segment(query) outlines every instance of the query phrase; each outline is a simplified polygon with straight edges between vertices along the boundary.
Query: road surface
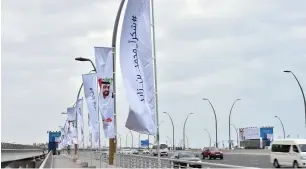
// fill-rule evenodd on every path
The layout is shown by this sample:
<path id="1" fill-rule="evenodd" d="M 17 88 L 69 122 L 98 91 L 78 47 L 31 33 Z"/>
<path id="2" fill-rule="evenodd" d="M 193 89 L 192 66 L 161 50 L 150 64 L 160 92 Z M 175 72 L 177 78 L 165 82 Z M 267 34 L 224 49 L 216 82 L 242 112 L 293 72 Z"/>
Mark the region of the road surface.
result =
<path id="1" fill-rule="evenodd" d="M 202 162 L 210 163 L 215 164 L 224 164 L 225 166 L 215 166 L 207 164 L 212 168 L 226 168 L 226 164 L 227 165 L 230 165 L 240 167 L 244 167 L 265 168 L 273 168 L 272 164 L 270 164 L 270 158 L 268 153 L 263 151 L 253 151 L 255 152 L 249 151 L 242 151 L 236 152 L 230 151 L 232 152 L 224 152 L 224 158 L 223 160 L 215 159 L 210 160 L 208 159 L 203 159 Z M 139 160 L 135 161 L 135 165 L 139 165 L 141 167 L 146 167 L 153 166 L 157 167 L 157 162 L 156 158 L 152 160 L 153 155 L 144 155 L 142 154 L 137 156 L 139 156 Z M 170 151 L 168 157 L 166 156 L 161 157 L 161 161 L 162 165 L 166 167 L 170 167 L 170 163 L 169 159 L 173 154 L 175 152 Z M 83 152 L 82 151 L 81 156 L 85 156 L 90 157 L 90 152 Z M 93 156 L 93 161 L 101 161 L 94 154 Z M 198 151 L 197 153 L 200 158 L 200 154 Z M 108 161 L 104 159 L 103 159 L 103 161 Z M 128 168 L 130 166 L 124 166 Z M 204 166 L 202 167 L 206 167 L 208 166 Z M 95 163 L 97 162 L 92 162 Z"/>

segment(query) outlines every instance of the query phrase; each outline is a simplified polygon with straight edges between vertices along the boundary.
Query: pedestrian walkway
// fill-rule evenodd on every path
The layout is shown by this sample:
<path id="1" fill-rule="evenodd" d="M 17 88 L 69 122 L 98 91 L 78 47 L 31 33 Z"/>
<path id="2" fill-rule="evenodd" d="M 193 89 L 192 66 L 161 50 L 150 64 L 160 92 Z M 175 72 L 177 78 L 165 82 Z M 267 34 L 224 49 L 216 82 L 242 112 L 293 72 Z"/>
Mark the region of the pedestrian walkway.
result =
<path id="1" fill-rule="evenodd" d="M 81 166 L 77 164 L 70 158 L 64 155 L 54 155 L 53 158 L 53 163 L 52 168 L 82 168 Z"/>

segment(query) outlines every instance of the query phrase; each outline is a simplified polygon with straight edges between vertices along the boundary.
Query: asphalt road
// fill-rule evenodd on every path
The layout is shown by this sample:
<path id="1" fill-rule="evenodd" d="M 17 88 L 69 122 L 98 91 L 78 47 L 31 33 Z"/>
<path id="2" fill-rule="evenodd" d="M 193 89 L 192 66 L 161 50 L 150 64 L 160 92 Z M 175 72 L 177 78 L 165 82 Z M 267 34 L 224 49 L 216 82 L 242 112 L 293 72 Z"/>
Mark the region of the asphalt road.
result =
<path id="1" fill-rule="evenodd" d="M 210 159 L 212 160 L 206 159 L 202 159 L 202 162 L 215 163 L 230 165 L 246 167 L 265 168 L 272 168 L 273 166 L 270 162 L 270 156 L 266 153 L 248 153 L 244 152 L 240 153 L 234 152 L 235 153 L 229 152 L 224 152 L 224 158 L 223 160 L 217 159 Z M 170 152 L 168 157 L 164 156 L 160 158 L 169 158 L 174 154 Z M 196 153 L 200 156 L 198 157 L 201 157 L 199 153 Z M 147 156 L 151 156 L 153 155 L 149 155 Z"/>
<path id="2" fill-rule="evenodd" d="M 263 153 L 241 152 L 241 153 L 235 152 L 224 152 L 224 158 L 223 160 L 215 159 L 211 159 L 213 160 L 205 159 L 201 161 L 207 163 L 201 167 L 204 168 L 208 167 L 212 168 L 227 168 L 231 166 L 242 167 L 266 168 L 273 168 L 273 167 L 269 160 L 270 158 L 268 154 L 267 153 Z M 132 166 L 128 166 L 128 164 L 133 163 L 134 168 L 135 167 L 143 167 L 141 168 L 153 167 L 151 168 L 157 167 L 157 157 L 155 157 L 151 155 L 144 155 L 140 154 L 142 155 L 127 155 L 123 156 L 120 158 L 118 158 L 122 166 L 126 168 L 131 168 Z M 165 156 L 161 157 L 161 161 L 162 167 L 170 167 L 170 163 L 169 159 L 173 154 L 173 152 L 169 152 L 169 156 L 167 157 Z M 93 163 L 100 161 L 98 157 L 93 157 Z M 83 152 L 83 156 L 86 154 L 87 157 L 90 157 L 90 152 Z M 108 160 L 102 159 L 102 161 L 106 161 Z M 215 165 L 213 164 L 222 164 L 220 165 Z M 224 166 L 221 165 L 224 164 Z M 132 157 L 134 158 L 129 158 Z"/>
<path id="3" fill-rule="evenodd" d="M 231 165 L 235 165 L 247 167 L 266 168 L 271 168 L 273 167 L 271 163 L 270 162 L 270 156 L 268 155 L 255 155 L 237 154 L 226 154 L 225 152 L 224 157 L 224 159 L 222 160 L 217 160 L 219 159 L 214 160 L 210 160 L 206 159 L 201 161 L 208 161 L 212 163 L 218 163 Z"/>

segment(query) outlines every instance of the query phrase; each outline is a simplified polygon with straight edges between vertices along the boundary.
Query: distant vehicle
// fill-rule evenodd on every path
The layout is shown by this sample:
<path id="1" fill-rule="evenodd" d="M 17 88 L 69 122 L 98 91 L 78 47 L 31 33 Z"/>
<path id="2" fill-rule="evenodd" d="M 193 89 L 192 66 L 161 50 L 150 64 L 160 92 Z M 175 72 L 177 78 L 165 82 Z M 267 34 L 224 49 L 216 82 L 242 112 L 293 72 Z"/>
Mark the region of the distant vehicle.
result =
<path id="1" fill-rule="evenodd" d="M 150 154 L 150 151 L 148 150 L 143 150 L 143 152 L 141 153 L 146 154 Z"/>
<path id="2" fill-rule="evenodd" d="M 139 151 L 135 149 L 133 151 L 132 149 L 132 154 L 139 154 Z"/>
<path id="3" fill-rule="evenodd" d="M 197 157 L 196 156 L 193 152 L 188 152 L 189 151 L 185 152 L 177 152 L 170 158 L 175 159 L 187 161 L 197 162 L 201 162 L 201 159 Z M 173 163 L 175 168 L 176 167 L 186 167 L 187 165 L 187 163 L 179 162 L 180 161 L 174 161 Z M 202 165 L 198 164 L 189 164 L 189 167 L 196 168 L 202 168 Z"/>
<path id="4" fill-rule="evenodd" d="M 132 150 L 130 149 L 124 149 L 120 152 L 123 154 L 132 154 Z"/>
<path id="5" fill-rule="evenodd" d="M 277 140 L 273 141 L 271 146 L 270 161 L 273 165 L 275 168 L 279 168 L 282 166 L 286 166 L 295 168 L 306 167 L 306 139 L 279 139 L 281 140 Z"/>
<path id="6" fill-rule="evenodd" d="M 159 148 L 160 150 L 160 156 L 168 156 L 168 150 L 169 152 L 167 144 L 160 144 Z M 157 150 L 157 145 L 153 145 L 152 152 L 153 156 L 157 156 L 158 155 Z"/>
<path id="7" fill-rule="evenodd" d="M 211 148 L 204 148 L 202 152 L 202 159 L 208 158 L 209 159 L 217 159 L 215 158 L 223 159 L 223 155 L 222 150 L 221 152 L 218 148 L 214 147 L 209 147 Z"/>

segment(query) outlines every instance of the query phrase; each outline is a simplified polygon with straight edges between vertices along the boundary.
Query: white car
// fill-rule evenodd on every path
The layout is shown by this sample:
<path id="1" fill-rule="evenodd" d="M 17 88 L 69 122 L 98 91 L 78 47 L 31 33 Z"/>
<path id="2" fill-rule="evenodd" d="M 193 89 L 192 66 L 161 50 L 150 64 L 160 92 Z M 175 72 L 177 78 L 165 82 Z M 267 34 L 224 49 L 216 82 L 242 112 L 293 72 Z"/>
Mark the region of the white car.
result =
<path id="1" fill-rule="evenodd" d="M 160 156 L 168 156 L 168 150 L 169 152 L 168 147 L 166 144 L 160 144 L 160 151 L 159 149 L 160 153 Z M 157 156 L 158 155 L 157 150 L 157 145 L 154 145 L 152 149 L 152 152 L 153 156 Z"/>
<path id="2" fill-rule="evenodd" d="M 274 140 L 271 145 L 271 147 L 270 160 L 274 167 L 278 168 L 282 166 L 297 168 L 302 167 L 306 167 L 306 139 L 282 139 L 278 140 Z"/>

